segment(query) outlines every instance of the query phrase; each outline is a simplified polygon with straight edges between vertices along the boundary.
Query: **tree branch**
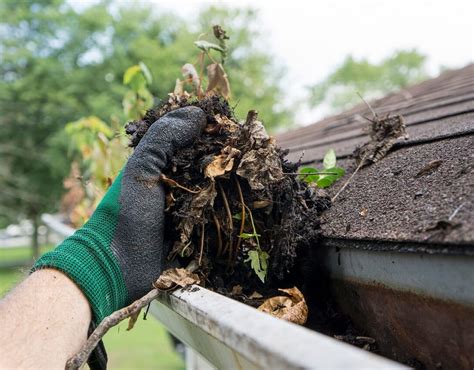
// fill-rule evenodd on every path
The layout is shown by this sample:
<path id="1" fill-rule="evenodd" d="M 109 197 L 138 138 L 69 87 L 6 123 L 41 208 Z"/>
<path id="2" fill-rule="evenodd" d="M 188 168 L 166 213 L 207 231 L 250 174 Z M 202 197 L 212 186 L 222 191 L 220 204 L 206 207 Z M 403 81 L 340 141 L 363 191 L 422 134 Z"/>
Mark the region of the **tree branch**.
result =
<path id="1" fill-rule="evenodd" d="M 128 306 L 114 312 L 110 315 L 102 320 L 101 322 L 90 336 L 82 347 L 81 350 L 68 360 L 65 367 L 66 370 L 76 370 L 81 368 L 85 363 L 94 349 L 108 330 L 116 325 L 123 320 L 139 312 L 141 309 L 149 304 L 160 295 L 161 291 L 157 289 L 153 289 L 148 293 Z"/>

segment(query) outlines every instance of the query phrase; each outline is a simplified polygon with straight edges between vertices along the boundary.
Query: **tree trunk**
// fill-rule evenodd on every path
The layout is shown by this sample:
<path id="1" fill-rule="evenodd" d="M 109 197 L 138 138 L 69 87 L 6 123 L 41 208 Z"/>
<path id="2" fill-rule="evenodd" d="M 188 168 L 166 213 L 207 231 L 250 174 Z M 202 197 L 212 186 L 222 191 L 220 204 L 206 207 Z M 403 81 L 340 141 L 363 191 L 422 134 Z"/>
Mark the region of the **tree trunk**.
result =
<path id="1" fill-rule="evenodd" d="M 33 232 L 32 237 L 32 254 L 35 261 L 39 258 L 39 252 L 40 254 L 39 247 L 38 233 L 39 223 L 39 219 L 38 215 L 36 215 L 32 217 Z"/>

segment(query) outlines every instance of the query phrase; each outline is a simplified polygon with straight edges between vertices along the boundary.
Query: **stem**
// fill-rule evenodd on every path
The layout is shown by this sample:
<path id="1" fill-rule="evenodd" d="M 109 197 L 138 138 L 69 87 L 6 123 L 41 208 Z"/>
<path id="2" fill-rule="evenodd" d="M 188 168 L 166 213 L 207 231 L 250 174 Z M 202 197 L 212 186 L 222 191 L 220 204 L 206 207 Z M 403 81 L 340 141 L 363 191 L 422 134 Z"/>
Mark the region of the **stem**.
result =
<path id="1" fill-rule="evenodd" d="M 123 320 L 135 314 L 150 303 L 159 296 L 161 292 L 157 289 L 153 289 L 143 297 L 135 301 L 130 305 L 112 313 L 112 314 L 102 320 L 101 322 L 87 340 L 80 350 L 72 357 L 67 362 L 65 368 L 67 370 L 73 370 L 80 369 L 87 360 L 94 349 L 108 330 Z"/>
<path id="2" fill-rule="evenodd" d="M 246 206 L 245 204 L 243 195 L 240 184 L 237 178 L 235 178 L 235 180 L 237 187 L 241 203 L 241 214 L 242 212 L 241 219 L 241 223 L 239 235 L 243 234 L 245 222 L 246 216 L 245 210 Z M 240 250 L 241 238 L 239 237 L 237 241 L 237 243 L 235 251 L 233 260 L 235 261 L 237 257 L 239 250 Z"/>
<path id="3" fill-rule="evenodd" d="M 233 228 L 233 223 L 232 216 L 228 202 L 227 198 L 221 184 L 219 182 L 218 185 L 221 193 L 226 211 L 228 217 L 229 223 L 230 235 L 231 235 Z"/>
<path id="4" fill-rule="evenodd" d="M 201 232 L 200 249 L 200 253 L 198 265 L 201 266 L 202 263 L 202 259 L 204 250 L 204 242 L 205 226 L 203 221 L 201 228 Z"/>
<path id="5" fill-rule="evenodd" d="M 283 175 L 298 175 L 302 176 L 315 175 L 338 175 L 337 173 L 331 172 L 319 172 L 301 173 L 297 173 L 292 172 L 286 173 L 284 171 Z"/>
<path id="6" fill-rule="evenodd" d="M 221 233 L 219 220 L 218 219 L 214 212 L 212 213 L 214 224 L 215 222 L 216 230 L 217 234 L 218 244 L 217 256 L 221 256 L 222 252 L 222 238 Z"/>
<path id="7" fill-rule="evenodd" d="M 356 174 L 361 168 L 365 161 L 365 159 L 367 155 L 364 155 L 355 171 L 352 174 L 349 178 L 344 184 L 338 191 L 331 200 L 331 202 L 334 202 L 340 194 L 348 185 Z"/>
<path id="8" fill-rule="evenodd" d="M 199 190 L 192 190 L 181 185 L 173 179 L 169 178 L 163 174 L 160 175 L 160 180 L 164 183 L 171 187 L 176 187 L 178 188 L 186 191 L 193 194 L 197 194 L 200 193 L 201 189 Z"/>
<path id="9" fill-rule="evenodd" d="M 253 231 L 254 236 L 256 240 L 257 246 L 259 250 L 260 252 L 261 250 L 260 244 L 259 242 L 259 238 L 256 229 L 253 219 L 253 216 L 251 211 L 249 207 L 245 205 L 249 213 L 250 218 Z"/>

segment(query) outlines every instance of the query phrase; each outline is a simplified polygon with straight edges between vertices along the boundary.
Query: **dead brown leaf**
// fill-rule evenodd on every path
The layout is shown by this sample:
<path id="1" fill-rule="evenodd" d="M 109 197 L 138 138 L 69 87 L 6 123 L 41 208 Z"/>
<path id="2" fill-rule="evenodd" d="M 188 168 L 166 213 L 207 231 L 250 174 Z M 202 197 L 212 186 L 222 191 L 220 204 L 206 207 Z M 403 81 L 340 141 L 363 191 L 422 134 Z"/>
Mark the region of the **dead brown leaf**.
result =
<path id="1" fill-rule="evenodd" d="M 378 162 L 380 160 L 385 157 L 385 156 L 399 138 L 408 138 L 408 135 L 406 131 L 406 125 L 404 119 L 401 115 L 388 115 L 384 118 L 379 118 L 376 114 L 373 119 L 368 121 L 371 123 L 367 130 L 371 140 L 355 150 L 353 155 L 357 162 L 363 166 Z"/>
<path id="2" fill-rule="evenodd" d="M 431 174 L 439 168 L 443 162 L 442 160 L 433 160 L 423 167 L 415 176 L 415 178 L 419 178 L 420 177 Z"/>
<path id="3" fill-rule="evenodd" d="M 192 247 L 190 242 L 190 238 L 196 224 L 200 224 L 201 222 L 203 213 L 206 207 L 212 207 L 217 193 L 215 189 L 215 182 L 212 180 L 208 186 L 200 191 L 197 195 L 193 197 L 192 201 L 188 210 L 188 217 L 182 219 L 177 227 L 181 232 L 179 241 L 176 241 L 168 257 L 169 259 L 173 259 L 178 254 L 182 255 L 184 250 L 188 250 L 187 254 L 192 253 Z"/>
<path id="4" fill-rule="evenodd" d="M 255 291 L 248 297 L 251 299 L 257 299 L 264 298 L 262 297 L 264 296 L 256 291 Z"/>
<path id="5" fill-rule="evenodd" d="M 224 127 L 231 133 L 233 133 L 239 130 L 239 125 L 235 122 L 227 117 L 220 114 L 216 114 L 214 117 L 216 121 L 219 125 Z"/>
<path id="6" fill-rule="evenodd" d="M 272 204 L 272 200 L 258 200 L 253 202 L 252 207 L 254 209 L 258 209 L 265 208 Z"/>
<path id="7" fill-rule="evenodd" d="M 178 95 L 182 95 L 184 92 L 184 81 L 183 81 L 178 78 L 179 79 L 176 79 L 175 87 L 173 93 L 173 94 Z"/>
<path id="8" fill-rule="evenodd" d="M 164 271 L 153 285 L 156 289 L 163 290 L 170 290 L 176 287 L 185 287 L 194 284 L 199 284 L 200 280 L 198 275 L 187 270 L 183 268 L 172 268 Z"/>
<path id="9" fill-rule="evenodd" d="M 266 148 L 262 148 L 255 150 L 250 150 L 243 155 L 236 173 L 247 180 L 252 190 L 261 190 L 267 187 L 271 184 L 279 182 L 283 179 L 283 174 L 280 157 L 274 149 L 272 145 Z"/>
<path id="10" fill-rule="evenodd" d="M 199 88 L 200 90 L 200 80 L 199 75 L 195 68 L 193 64 L 189 63 L 186 63 L 182 68 L 182 73 L 185 78 L 186 82 L 187 82 L 193 85 L 197 93 Z"/>
<path id="11" fill-rule="evenodd" d="M 295 287 L 288 289 L 278 289 L 289 296 L 278 296 L 267 299 L 263 304 L 258 307 L 258 310 L 265 312 L 277 317 L 297 324 L 302 325 L 306 322 L 308 314 L 308 308 L 303 295 L 297 287 Z"/>
<path id="12" fill-rule="evenodd" d="M 243 290 L 242 286 L 238 285 L 236 285 L 232 287 L 231 295 L 240 295 L 242 294 L 242 290 Z"/>
<path id="13" fill-rule="evenodd" d="M 208 86 L 206 92 L 215 92 L 223 96 L 224 98 L 229 99 L 231 94 L 230 90 L 230 86 L 227 75 L 223 67 L 220 63 L 215 63 L 207 66 L 208 82 Z"/>
<path id="14" fill-rule="evenodd" d="M 220 155 L 214 157 L 211 163 L 205 168 L 204 172 L 206 177 L 211 178 L 221 176 L 228 172 L 232 170 L 234 163 L 234 158 L 240 155 L 240 151 L 239 150 L 229 146 L 223 148 Z"/>

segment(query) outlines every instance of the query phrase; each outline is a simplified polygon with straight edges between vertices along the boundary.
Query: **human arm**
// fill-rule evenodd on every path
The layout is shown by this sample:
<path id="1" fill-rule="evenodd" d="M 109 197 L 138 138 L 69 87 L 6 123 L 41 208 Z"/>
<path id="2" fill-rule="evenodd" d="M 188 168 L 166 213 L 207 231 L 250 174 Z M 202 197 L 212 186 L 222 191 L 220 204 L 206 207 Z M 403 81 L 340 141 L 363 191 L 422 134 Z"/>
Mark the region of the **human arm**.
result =
<path id="1" fill-rule="evenodd" d="M 151 126 L 87 223 L 52 251 L 46 254 L 35 264 L 32 275 L 11 294 L 18 296 L 16 300 L 10 300 L 9 296 L 3 304 L 12 313 L 18 309 L 19 296 L 24 300 L 29 299 L 25 290 L 40 277 L 46 279 L 40 272 L 52 269 L 60 271 L 70 279 L 82 293 L 89 305 L 91 317 L 85 328 L 86 332 L 90 321 L 97 324 L 105 317 L 143 295 L 151 289 L 153 281 L 157 279 L 163 269 L 168 252 L 163 241 L 165 195 L 163 187 L 159 180 L 162 171 L 175 151 L 191 144 L 199 135 L 206 122 L 205 114 L 201 109 L 194 107 L 186 107 L 171 112 L 161 118 Z M 26 327 L 14 335 L 20 339 L 17 354 L 28 356 L 28 347 L 22 347 L 20 343 L 29 343 L 24 337 L 28 332 L 29 321 L 18 321 Z M 0 334 L 0 346 L 10 338 Z M 0 316 L 0 328 L 8 318 Z M 74 305 L 74 299 L 79 299 L 80 295 L 71 297 L 70 305 Z M 70 331 L 69 325 L 62 325 L 63 332 Z M 63 286 L 54 293 L 61 295 Z M 23 312 L 20 305 L 20 310 L 15 314 L 20 316 Z M 48 304 L 48 301 L 41 300 L 41 304 Z M 76 343 L 70 343 L 70 348 L 74 347 Z M 9 357 L 15 353 L 6 353 Z M 36 294 L 43 294 L 40 289 Z M 56 312 L 52 309 L 51 316 Z M 49 304 L 55 304 L 53 299 Z"/>

